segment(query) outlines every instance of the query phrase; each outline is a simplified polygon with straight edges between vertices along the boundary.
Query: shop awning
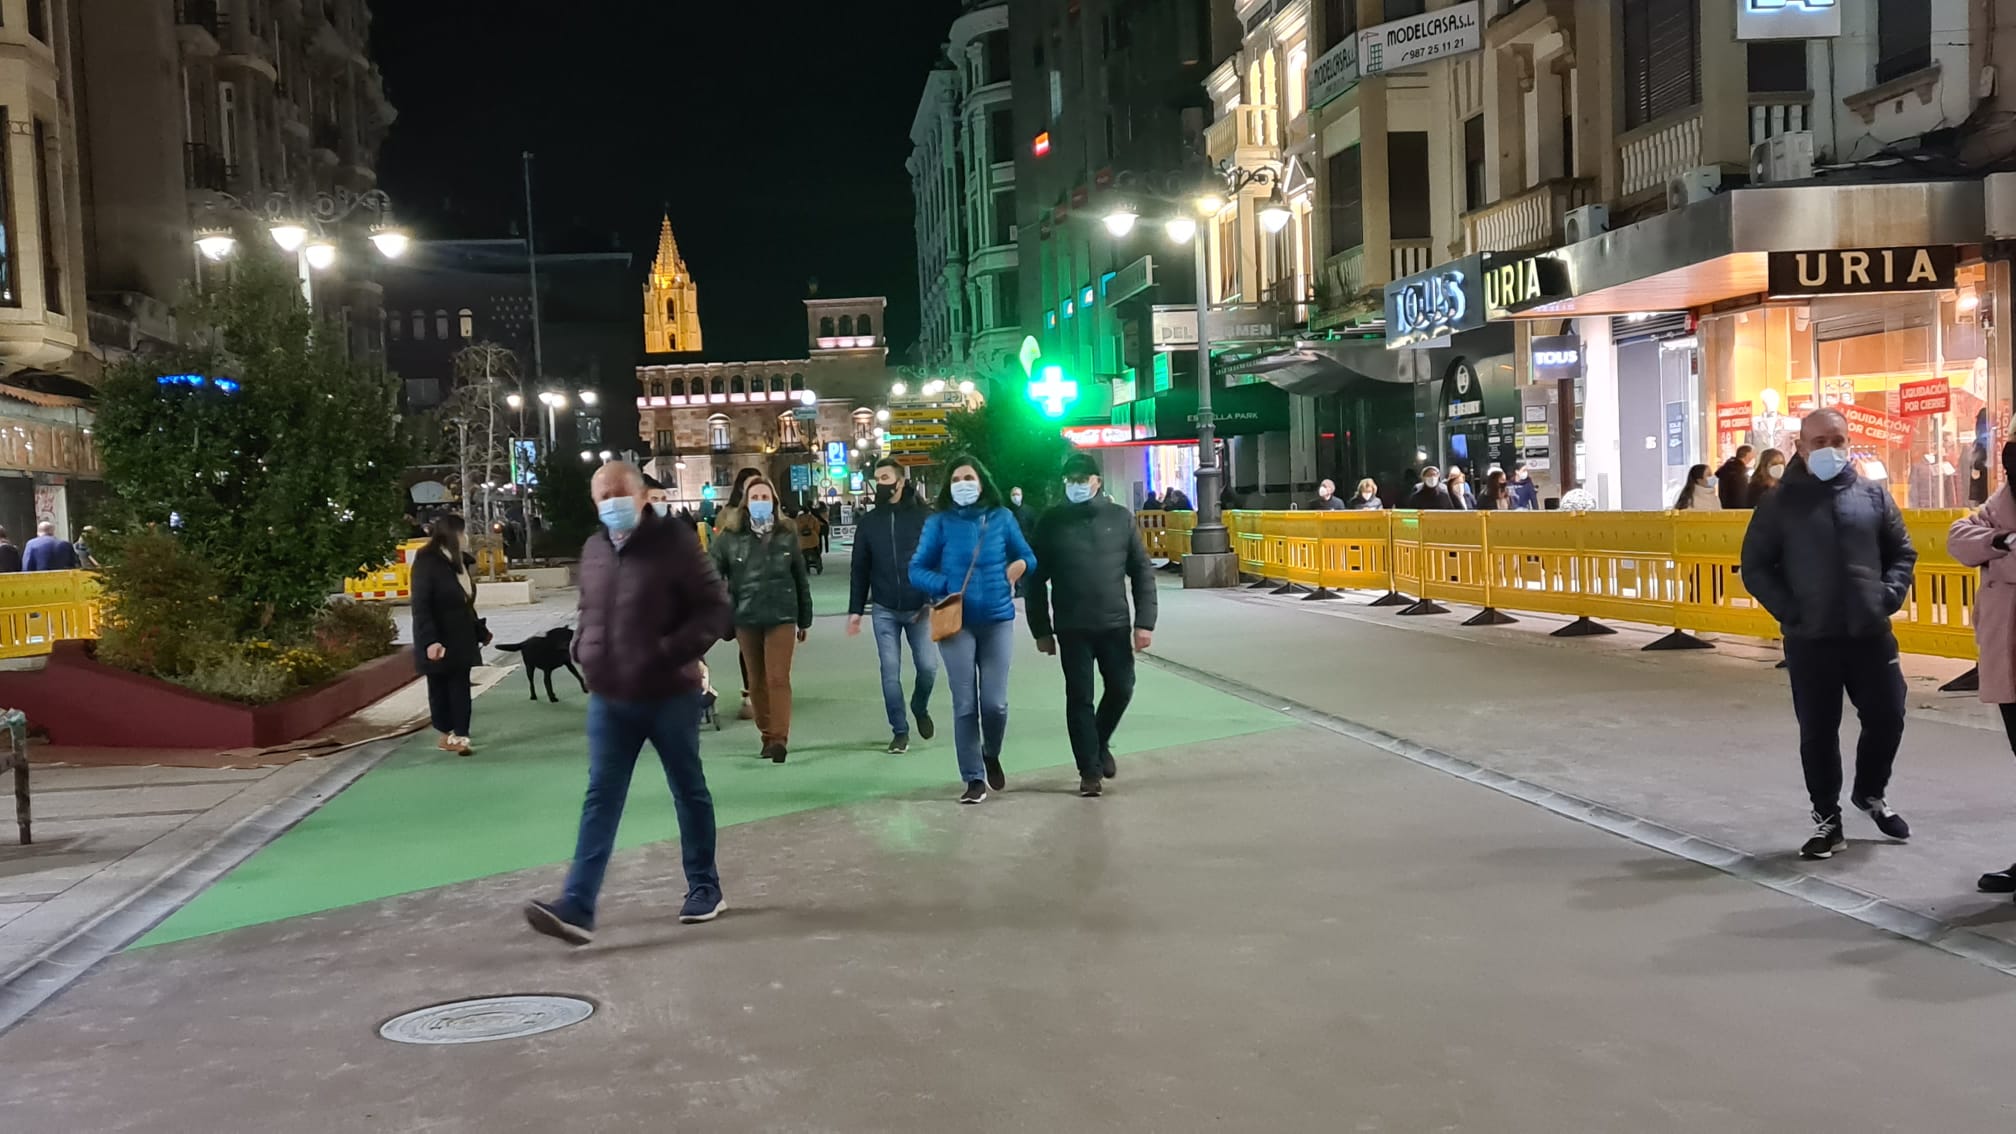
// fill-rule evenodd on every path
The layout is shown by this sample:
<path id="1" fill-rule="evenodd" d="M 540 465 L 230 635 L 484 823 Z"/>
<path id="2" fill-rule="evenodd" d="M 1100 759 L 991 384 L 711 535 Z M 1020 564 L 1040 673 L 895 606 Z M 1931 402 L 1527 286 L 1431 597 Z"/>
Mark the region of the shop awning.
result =
<path id="1" fill-rule="evenodd" d="M 1301 341 L 1290 348 L 1226 367 L 1227 375 L 1259 378 L 1291 394 L 1312 397 L 1334 394 L 1363 380 L 1406 384 L 1411 380 L 1400 372 L 1397 356 L 1385 349 L 1382 340 L 1357 341 Z"/>
<path id="2" fill-rule="evenodd" d="M 1987 234 L 1982 181 L 1963 181 L 1765 186 L 1739 189 L 1540 255 L 1564 265 L 1572 297 L 1517 313 L 1519 318 L 1560 317 L 1685 310 L 1767 291 L 1769 253 L 1817 250 L 1952 246 L 1981 243 Z"/>

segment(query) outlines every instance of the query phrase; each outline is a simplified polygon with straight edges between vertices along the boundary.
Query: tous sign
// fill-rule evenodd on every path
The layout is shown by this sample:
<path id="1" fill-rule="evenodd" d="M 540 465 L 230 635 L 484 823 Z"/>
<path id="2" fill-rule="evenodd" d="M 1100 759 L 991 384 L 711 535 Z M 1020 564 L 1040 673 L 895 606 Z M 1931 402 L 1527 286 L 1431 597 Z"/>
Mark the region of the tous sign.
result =
<path id="1" fill-rule="evenodd" d="M 1449 269 L 1405 284 L 1397 289 L 1395 299 L 1397 317 L 1394 327 L 1398 337 L 1405 341 L 1416 341 L 1440 336 L 1463 327 L 1470 315 L 1471 304 L 1466 273 L 1459 269 Z"/>

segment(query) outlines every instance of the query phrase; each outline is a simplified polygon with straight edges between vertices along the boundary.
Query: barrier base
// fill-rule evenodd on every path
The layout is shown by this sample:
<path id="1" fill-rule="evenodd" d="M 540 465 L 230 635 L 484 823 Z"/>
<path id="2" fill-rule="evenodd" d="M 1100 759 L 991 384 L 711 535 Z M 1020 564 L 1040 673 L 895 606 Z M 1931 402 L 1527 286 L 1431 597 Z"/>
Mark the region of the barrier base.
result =
<path id="1" fill-rule="evenodd" d="M 1314 591 L 1302 597 L 1302 601 L 1331 601 L 1340 599 L 1344 597 L 1326 587 L 1320 587 Z"/>
<path id="2" fill-rule="evenodd" d="M 1574 638 L 1613 635 L 1618 632 L 1585 616 L 1578 618 L 1573 622 L 1552 632 L 1551 636 L 1559 638 Z"/>
<path id="3" fill-rule="evenodd" d="M 1247 585 L 1247 589 L 1256 590 L 1273 589 L 1277 584 L 1261 576 L 1252 583 Z"/>
<path id="4" fill-rule="evenodd" d="M 1650 652 L 1689 650 L 1714 650 L 1713 644 L 1683 631 L 1677 630 L 1643 647 L 1643 651 Z"/>
<path id="5" fill-rule="evenodd" d="M 1404 609 L 1397 612 L 1402 616 L 1416 616 L 1445 614 L 1449 613 L 1448 609 L 1436 603 L 1429 599 L 1423 598 Z"/>
<path id="6" fill-rule="evenodd" d="M 1416 601 L 1396 591 L 1390 591 L 1368 605 L 1379 608 L 1411 605 Z"/>
<path id="7" fill-rule="evenodd" d="M 1308 588 L 1304 585 L 1292 582 L 1285 582 L 1269 593 L 1278 596 L 1296 596 L 1310 593 Z"/>
<path id="8" fill-rule="evenodd" d="M 1979 676 L 1977 666 L 1940 687 L 1940 692 L 1977 692 L 1979 688 Z"/>
<path id="9" fill-rule="evenodd" d="M 1519 620 L 1493 608 L 1487 607 L 1461 624 L 1465 626 L 1494 626 L 1516 624 Z"/>

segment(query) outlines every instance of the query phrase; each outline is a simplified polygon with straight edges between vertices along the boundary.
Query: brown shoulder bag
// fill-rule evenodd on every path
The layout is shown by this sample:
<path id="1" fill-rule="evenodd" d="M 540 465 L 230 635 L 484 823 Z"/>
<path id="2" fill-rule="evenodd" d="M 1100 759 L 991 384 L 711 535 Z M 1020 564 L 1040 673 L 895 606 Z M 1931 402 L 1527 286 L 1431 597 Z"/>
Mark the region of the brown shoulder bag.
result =
<path id="1" fill-rule="evenodd" d="M 987 519 L 983 516 L 976 539 L 976 543 L 966 576 L 958 593 L 948 596 L 932 606 L 930 613 L 930 630 L 933 642 L 941 642 L 959 633 L 963 628 L 963 600 L 983 548 Z"/>

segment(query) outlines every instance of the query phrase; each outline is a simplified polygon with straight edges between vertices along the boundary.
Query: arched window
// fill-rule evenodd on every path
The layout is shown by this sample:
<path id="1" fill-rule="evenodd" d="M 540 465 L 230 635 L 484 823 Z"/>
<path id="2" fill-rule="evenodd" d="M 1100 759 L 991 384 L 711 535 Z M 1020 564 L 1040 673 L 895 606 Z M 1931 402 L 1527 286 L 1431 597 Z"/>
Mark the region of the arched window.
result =
<path id="1" fill-rule="evenodd" d="M 780 447 L 802 447 L 803 443 L 799 431 L 799 424 L 792 412 L 788 411 L 778 416 L 778 438 Z"/>
<path id="2" fill-rule="evenodd" d="M 820 336 L 828 338 L 835 336 L 835 321 L 831 316 L 821 317 L 820 324 Z"/>
<path id="3" fill-rule="evenodd" d="M 712 377 L 710 391 L 712 396 L 719 397 L 725 396 L 726 392 L 725 378 L 718 374 Z"/>
<path id="4" fill-rule="evenodd" d="M 864 314 L 858 318 L 856 325 L 857 334 L 864 337 L 874 335 L 872 316 Z"/>
<path id="5" fill-rule="evenodd" d="M 468 308 L 459 309 L 458 316 L 460 337 L 466 341 L 474 338 L 474 322 L 473 311 Z"/>
<path id="6" fill-rule="evenodd" d="M 854 322 L 852 316 L 846 315 L 842 315 L 839 320 L 839 335 L 845 337 L 854 335 L 853 324 Z"/>
<path id="7" fill-rule="evenodd" d="M 424 341 L 426 337 L 426 321 L 424 311 L 416 310 L 411 314 L 412 336 L 415 341 Z"/>
<path id="8" fill-rule="evenodd" d="M 665 386 L 663 382 L 654 380 L 650 385 L 650 396 L 654 398 L 665 397 Z"/>
<path id="9" fill-rule="evenodd" d="M 728 452 L 733 448 L 730 430 L 730 419 L 724 415 L 717 414 L 711 417 L 708 422 L 711 448 L 717 452 Z"/>
<path id="10" fill-rule="evenodd" d="M 405 320 L 397 314 L 387 314 L 386 319 L 386 327 L 390 341 L 400 341 L 403 337 Z"/>
<path id="11" fill-rule="evenodd" d="M 797 392 L 802 391 L 806 388 L 805 384 L 804 375 L 795 372 L 791 377 L 791 381 L 790 388 L 792 392 Z"/>
<path id="12" fill-rule="evenodd" d="M 448 312 L 444 309 L 437 309 L 435 316 L 435 329 L 437 338 L 445 342 L 450 336 L 450 326 Z"/>
<path id="13" fill-rule="evenodd" d="M 865 437 L 872 434 L 874 419 L 874 410 L 865 408 L 855 410 L 852 416 L 856 437 Z"/>
<path id="14" fill-rule="evenodd" d="M 745 376 L 738 374 L 732 378 L 730 386 L 730 393 L 737 396 L 746 395 L 747 391 Z"/>
<path id="15" fill-rule="evenodd" d="M 781 374 L 773 374 L 769 380 L 769 392 L 780 395 L 786 391 L 786 378 Z"/>
<path id="16" fill-rule="evenodd" d="M 668 323 L 677 323 L 676 298 L 667 298 L 665 306 L 665 316 Z"/>

